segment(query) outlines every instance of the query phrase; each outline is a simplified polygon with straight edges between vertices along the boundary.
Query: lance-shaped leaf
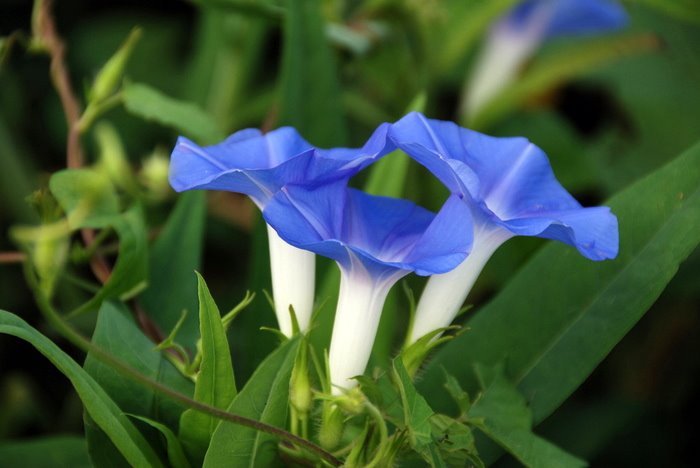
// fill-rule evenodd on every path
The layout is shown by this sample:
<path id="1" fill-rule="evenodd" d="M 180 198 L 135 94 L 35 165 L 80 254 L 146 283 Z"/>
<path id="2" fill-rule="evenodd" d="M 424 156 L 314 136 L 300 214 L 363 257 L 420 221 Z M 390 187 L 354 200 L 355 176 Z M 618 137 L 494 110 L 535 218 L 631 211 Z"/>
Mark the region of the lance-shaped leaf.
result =
<path id="1" fill-rule="evenodd" d="M 254 419 L 278 427 L 283 427 L 287 418 L 289 382 L 299 343 L 299 339 L 292 339 L 284 344 L 267 357 L 258 368 L 228 408 L 229 412 Z M 277 455 L 277 442 L 273 436 L 248 427 L 222 422 L 215 430 L 204 460 L 204 467 L 237 466 L 275 466 L 275 462 L 279 463 Z"/>
<path id="2" fill-rule="evenodd" d="M 194 400 L 223 409 L 228 407 L 236 395 L 236 388 L 234 374 L 228 342 L 220 313 L 201 275 L 197 274 L 198 286 L 200 331 L 201 335 L 201 363 L 195 387 Z M 210 439 L 219 421 L 210 415 L 190 409 L 183 413 L 180 423 L 180 437 L 188 450 L 197 460 L 202 460 L 206 451 Z"/>

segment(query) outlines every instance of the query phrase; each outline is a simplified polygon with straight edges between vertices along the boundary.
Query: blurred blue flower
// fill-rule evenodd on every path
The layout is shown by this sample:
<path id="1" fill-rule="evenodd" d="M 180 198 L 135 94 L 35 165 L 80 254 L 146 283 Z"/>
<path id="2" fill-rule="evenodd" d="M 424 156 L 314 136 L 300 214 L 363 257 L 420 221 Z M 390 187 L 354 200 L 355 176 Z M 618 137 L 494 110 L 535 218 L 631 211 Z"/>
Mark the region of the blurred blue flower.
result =
<path id="1" fill-rule="evenodd" d="M 384 124 L 378 128 L 363 147 L 355 149 L 348 148 L 320 149 L 313 146 L 302 138 L 295 129 L 286 126 L 264 134 L 258 129 L 246 129 L 235 133 L 221 143 L 204 148 L 183 137 L 179 138 L 171 156 L 169 179 L 172 186 L 176 191 L 196 189 L 222 190 L 247 194 L 261 210 L 281 187 L 291 183 L 318 184 L 350 177 L 394 148 L 387 146 L 386 134 L 388 125 Z M 301 329 L 306 330 L 310 322 L 313 306 L 315 278 L 315 258 L 312 253 L 289 246 L 268 226 L 272 281 L 275 310 L 280 330 L 287 336 L 293 334 L 289 306 L 293 306 Z"/>
<path id="2" fill-rule="evenodd" d="M 542 38 L 548 38 L 557 36 L 591 34 L 604 32 L 621 28 L 626 25 L 628 19 L 626 13 L 619 3 L 613 0 L 526 0 L 517 5 L 497 24 L 495 28 L 504 27 L 525 34 L 536 34 Z"/>
<path id="3" fill-rule="evenodd" d="M 352 387 L 355 382 L 349 379 L 364 372 L 369 358 L 386 295 L 396 281 L 410 272 L 425 275 L 447 272 L 461 263 L 466 257 L 471 245 L 471 220 L 469 207 L 456 196 L 450 197 L 437 215 L 405 200 L 374 196 L 347 187 L 344 181 L 313 187 L 289 185 L 280 190 L 267 205 L 263 213 L 265 219 L 286 242 L 298 247 L 335 259 L 341 269 L 341 285 L 329 355 L 330 376 L 335 392 Z"/>
<path id="4" fill-rule="evenodd" d="M 607 207 L 584 208 L 559 184 L 543 151 L 524 138 L 494 138 L 463 128 L 451 122 L 428 119 L 418 113 L 411 113 L 392 126 L 388 136 L 397 146 L 429 170 L 470 207 L 474 233 L 464 233 L 473 237 L 473 250 L 465 262 L 449 273 L 432 276 L 420 300 L 410 341 L 414 341 L 432 330 L 447 326 L 453 320 L 482 268 L 495 249 L 511 237 L 519 235 L 534 236 L 557 240 L 573 246 L 584 256 L 592 260 L 602 260 L 616 257 L 618 250 L 618 231 L 617 220 Z"/>
<path id="5" fill-rule="evenodd" d="M 553 37 L 594 34 L 598 34 L 622 28 L 627 24 L 628 18 L 624 9 L 615 0 L 526 0 L 521 2 L 492 26 L 482 50 L 473 68 L 473 72 L 465 90 L 462 111 L 468 116 L 472 116 L 511 82 L 517 75 L 520 68 L 545 40 Z"/>

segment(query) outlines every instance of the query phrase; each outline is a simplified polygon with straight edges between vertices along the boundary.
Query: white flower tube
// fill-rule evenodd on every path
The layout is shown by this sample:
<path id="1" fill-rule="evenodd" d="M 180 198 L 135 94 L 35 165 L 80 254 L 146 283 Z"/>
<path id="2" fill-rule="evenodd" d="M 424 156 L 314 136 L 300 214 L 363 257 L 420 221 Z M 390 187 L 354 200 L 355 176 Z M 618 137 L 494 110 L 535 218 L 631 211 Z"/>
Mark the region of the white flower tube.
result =
<path id="1" fill-rule="evenodd" d="M 409 343 L 414 343 L 423 336 L 435 330 L 449 326 L 456 316 L 483 268 L 496 249 L 512 236 L 510 232 L 500 229 L 493 229 L 489 231 L 481 231 L 475 234 L 472 250 L 468 257 L 455 269 L 447 273 L 432 275 L 428 281 L 417 306 L 413 325 L 410 332 Z"/>
<path id="2" fill-rule="evenodd" d="M 357 382 L 351 378 L 363 374 L 369 360 L 384 303 L 390 289 L 403 274 L 393 276 L 380 282 L 361 267 L 350 271 L 341 268 L 341 278 L 338 302 L 333 329 L 329 357 L 330 374 L 333 394 L 337 395 L 355 386 Z"/>
<path id="3" fill-rule="evenodd" d="M 315 285 L 315 254 L 290 245 L 278 236 L 276 231 L 268 225 L 267 228 L 269 245 L 273 296 L 276 316 L 280 330 L 286 336 L 292 336 L 292 324 L 289 309 L 290 305 L 293 307 L 302 333 L 308 329 L 312 317 Z"/>

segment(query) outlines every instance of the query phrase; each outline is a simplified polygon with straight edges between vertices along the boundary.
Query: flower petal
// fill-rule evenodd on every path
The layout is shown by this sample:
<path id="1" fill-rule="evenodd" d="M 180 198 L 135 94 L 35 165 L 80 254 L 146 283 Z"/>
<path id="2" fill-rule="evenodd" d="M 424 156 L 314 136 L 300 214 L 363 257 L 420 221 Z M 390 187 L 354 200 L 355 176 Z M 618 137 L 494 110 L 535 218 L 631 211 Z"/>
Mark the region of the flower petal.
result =
<path id="1" fill-rule="evenodd" d="M 283 127 L 265 134 L 255 129 L 248 129 L 237 132 L 220 144 L 202 147 L 183 137 L 179 138 L 171 157 L 170 178 L 171 185 L 178 191 L 194 189 L 224 190 L 247 194 L 262 208 L 271 196 L 285 184 L 318 184 L 351 176 L 392 150 L 393 146 L 386 138 L 388 123 L 378 128 L 362 148 L 352 148 L 318 149 L 309 144 L 291 127 Z"/>
<path id="2" fill-rule="evenodd" d="M 465 258 L 471 244 L 471 221 L 469 208 L 457 196 L 451 197 L 438 216 L 406 200 L 374 196 L 352 189 L 347 189 L 342 181 L 313 188 L 302 186 L 286 186 L 269 202 L 263 213 L 266 220 L 284 240 L 293 245 L 334 259 L 345 269 L 352 270 L 358 260 L 366 271 L 377 277 L 393 274 L 398 270 L 415 271 L 419 274 L 427 275 L 447 271 L 455 267 Z"/>
<path id="3" fill-rule="evenodd" d="M 537 236 L 561 241 L 576 247 L 584 256 L 596 261 L 617 256 L 618 244 L 617 219 L 607 208 L 584 208 L 558 183 L 544 151 L 523 138 L 495 138 L 462 128 L 451 122 L 428 119 L 417 113 L 412 113 L 397 122 L 389 132 L 389 137 L 397 146 L 432 172 L 454 193 L 462 195 L 472 208 L 472 216 L 476 225 L 481 226 L 485 224 L 505 228 L 515 235 Z"/>

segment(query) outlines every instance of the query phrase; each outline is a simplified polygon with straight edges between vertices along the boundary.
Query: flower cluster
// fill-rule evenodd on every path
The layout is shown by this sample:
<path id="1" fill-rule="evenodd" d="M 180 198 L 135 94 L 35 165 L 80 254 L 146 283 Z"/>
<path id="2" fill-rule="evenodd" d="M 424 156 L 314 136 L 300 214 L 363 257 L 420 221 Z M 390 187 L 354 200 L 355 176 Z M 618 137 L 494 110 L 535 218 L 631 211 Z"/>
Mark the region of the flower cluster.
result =
<path id="1" fill-rule="evenodd" d="M 512 236 L 525 235 L 557 240 L 575 247 L 582 255 L 595 261 L 616 257 L 618 246 L 617 220 L 607 207 L 584 208 L 557 182 L 544 152 L 523 138 L 494 138 L 460 127 L 453 123 L 428 119 L 420 113 L 412 113 L 392 124 L 381 124 L 361 149 L 317 149 L 290 128 L 283 128 L 264 134 L 256 130 L 241 130 L 219 145 L 203 148 L 181 137 L 172 155 L 170 179 L 175 190 L 210 189 L 234 191 L 248 195 L 260 209 L 268 226 L 275 306 L 280 328 L 287 335 L 292 334 L 288 308 L 294 306 L 302 331 L 308 329 L 313 301 L 314 253 L 335 259 L 341 271 L 340 291 L 329 354 L 330 379 L 337 394 L 354 385 L 353 377 L 362 374 L 366 367 L 387 293 L 400 278 L 412 272 L 431 277 L 419 302 L 408 342 L 450 325 L 482 268 L 496 248 Z M 437 214 L 406 200 L 375 196 L 347 187 L 350 177 L 398 147 L 445 184 L 451 194 Z"/>

